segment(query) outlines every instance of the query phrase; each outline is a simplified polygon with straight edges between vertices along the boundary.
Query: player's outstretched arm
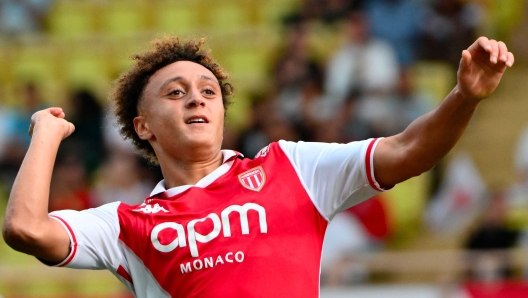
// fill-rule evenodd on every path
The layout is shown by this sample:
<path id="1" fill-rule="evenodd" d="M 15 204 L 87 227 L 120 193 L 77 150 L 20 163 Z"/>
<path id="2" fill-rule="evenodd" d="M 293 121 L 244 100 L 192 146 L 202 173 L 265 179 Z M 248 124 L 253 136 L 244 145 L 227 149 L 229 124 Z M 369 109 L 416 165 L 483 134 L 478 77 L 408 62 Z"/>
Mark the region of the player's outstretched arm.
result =
<path id="1" fill-rule="evenodd" d="M 457 75 L 457 84 L 451 92 L 436 109 L 422 116 L 409 125 L 402 133 L 381 140 L 375 152 L 374 161 L 375 178 L 383 186 L 390 186 L 418 175 L 430 169 L 440 161 L 454 146 L 467 126 L 479 102 L 491 95 L 499 83 L 505 70 L 513 65 L 514 57 L 503 42 L 492 40 L 485 37 L 479 37 L 468 49 L 463 51 Z"/>
<path id="2" fill-rule="evenodd" d="M 48 217 L 48 207 L 50 183 L 53 167 L 60 142 L 74 131 L 74 125 L 64 119 L 65 115 L 61 108 L 49 108 L 35 113 L 31 119 L 30 134 L 32 138 L 31 143 L 18 173 L 11 191 L 2 228 L 2 234 L 7 244 L 14 249 L 40 258 L 52 262 L 59 262 L 65 259 L 69 252 L 70 241 L 67 233 L 59 222 Z"/>

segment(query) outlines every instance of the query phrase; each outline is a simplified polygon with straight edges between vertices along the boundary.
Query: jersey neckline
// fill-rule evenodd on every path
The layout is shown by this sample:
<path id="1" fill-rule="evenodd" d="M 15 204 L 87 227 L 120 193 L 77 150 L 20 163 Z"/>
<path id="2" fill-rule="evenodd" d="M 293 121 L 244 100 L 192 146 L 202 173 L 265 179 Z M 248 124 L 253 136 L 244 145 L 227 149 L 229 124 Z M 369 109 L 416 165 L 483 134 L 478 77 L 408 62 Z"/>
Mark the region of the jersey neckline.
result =
<path id="1" fill-rule="evenodd" d="M 192 187 L 197 187 L 204 188 L 208 186 L 215 181 L 220 177 L 229 171 L 232 165 L 235 158 L 239 156 L 243 157 L 242 153 L 232 150 L 221 150 L 223 157 L 223 161 L 222 165 L 206 176 L 200 180 L 194 185 L 184 185 L 171 188 L 167 190 L 165 187 L 164 179 L 159 182 L 152 191 L 147 199 L 150 199 L 154 197 L 163 193 L 163 197 L 168 198 L 183 192 Z"/>

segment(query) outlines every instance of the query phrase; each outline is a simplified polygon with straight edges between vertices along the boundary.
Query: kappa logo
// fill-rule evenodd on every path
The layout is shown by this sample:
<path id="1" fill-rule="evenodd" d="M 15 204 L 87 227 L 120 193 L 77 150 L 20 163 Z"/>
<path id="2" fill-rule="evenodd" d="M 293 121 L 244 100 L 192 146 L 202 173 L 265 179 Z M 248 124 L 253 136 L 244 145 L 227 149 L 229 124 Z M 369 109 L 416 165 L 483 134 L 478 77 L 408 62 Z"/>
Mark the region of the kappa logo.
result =
<path id="1" fill-rule="evenodd" d="M 132 210 L 138 212 L 143 212 L 149 214 L 154 214 L 159 212 L 162 211 L 166 213 L 170 212 L 163 207 L 162 207 L 157 203 L 153 206 L 149 204 L 142 203 L 140 206 L 140 208 L 138 209 Z"/>
<path id="2" fill-rule="evenodd" d="M 244 187 L 250 190 L 258 192 L 261 190 L 264 185 L 266 180 L 266 176 L 264 171 L 261 166 L 254 168 L 247 171 L 243 173 L 238 175 L 239 180 L 243 187 Z"/>

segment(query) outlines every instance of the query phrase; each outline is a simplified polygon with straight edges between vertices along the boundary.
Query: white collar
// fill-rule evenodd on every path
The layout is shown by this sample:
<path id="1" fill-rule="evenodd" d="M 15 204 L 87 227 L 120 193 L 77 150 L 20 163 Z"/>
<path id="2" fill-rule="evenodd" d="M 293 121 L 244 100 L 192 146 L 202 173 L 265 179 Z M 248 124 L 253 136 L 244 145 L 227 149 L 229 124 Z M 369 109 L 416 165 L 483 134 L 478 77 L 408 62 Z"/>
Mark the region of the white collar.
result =
<path id="1" fill-rule="evenodd" d="M 179 186 L 166 190 L 165 185 L 164 179 L 159 182 L 155 187 L 150 194 L 149 199 L 164 192 L 166 192 L 166 197 L 171 197 L 184 191 L 194 186 L 195 187 L 205 188 L 228 171 L 231 167 L 233 163 L 233 157 L 244 156 L 240 153 L 232 150 L 221 150 L 223 157 L 223 161 L 222 165 L 196 183 L 195 185 L 185 185 Z"/>

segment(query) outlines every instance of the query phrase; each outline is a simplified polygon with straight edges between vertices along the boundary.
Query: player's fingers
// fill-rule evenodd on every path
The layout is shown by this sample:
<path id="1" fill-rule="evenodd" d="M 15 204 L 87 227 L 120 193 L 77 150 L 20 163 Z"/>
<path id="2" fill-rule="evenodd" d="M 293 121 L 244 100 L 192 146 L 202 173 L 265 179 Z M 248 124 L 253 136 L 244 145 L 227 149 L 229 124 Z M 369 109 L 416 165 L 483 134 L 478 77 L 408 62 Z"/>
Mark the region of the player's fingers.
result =
<path id="1" fill-rule="evenodd" d="M 67 136 L 71 135 L 75 130 L 75 126 L 72 123 L 68 122 L 68 132 Z"/>
<path id="2" fill-rule="evenodd" d="M 48 109 L 48 111 L 54 116 L 60 118 L 64 118 L 65 116 L 64 112 L 63 112 L 62 108 L 58 107 L 53 107 Z"/>
<path id="3" fill-rule="evenodd" d="M 506 63 L 508 59 L 508 51 L 507 47 L 505 43 L 501 41 L 498 42 L 499 60 L 501 62 Z"/>
<path id="4" fill-rule="evenodd" d="M 514 63 L 514 59 L 515 61 L 513 53 L 509 52 L 508 51 L 507 57 L 507 61 L 504 63 L 509 67 L 511 67 Z"/>
<path id="5" fill-rule="evenodd" d="M 470 46 L 468 50 L 470 49 L 477 50 L 480 48 L 489 53 L 491 53 L 492 49 L 492 47 L 490 43 L 490 41 L 487 37 L 481 36 Z"/>
<path id="6" fill-rule="evenodd" d="M 499 46 L 497 41 L 492 39 L 490 40 L 489 41 L 489 45 L 490 45 L 492 49 L 490 53 L 490 62 L 495 64 L 498 62 L 499 50 Z"/>
<path id="7" fill-rule="evenodd" d="M 462 68 L 462 69 L 468 66 L 471 60 L 471 53 L 467 50 L 463 50 L 462 55 L 462 57 L 460 63 L 460 68 Z"/>

